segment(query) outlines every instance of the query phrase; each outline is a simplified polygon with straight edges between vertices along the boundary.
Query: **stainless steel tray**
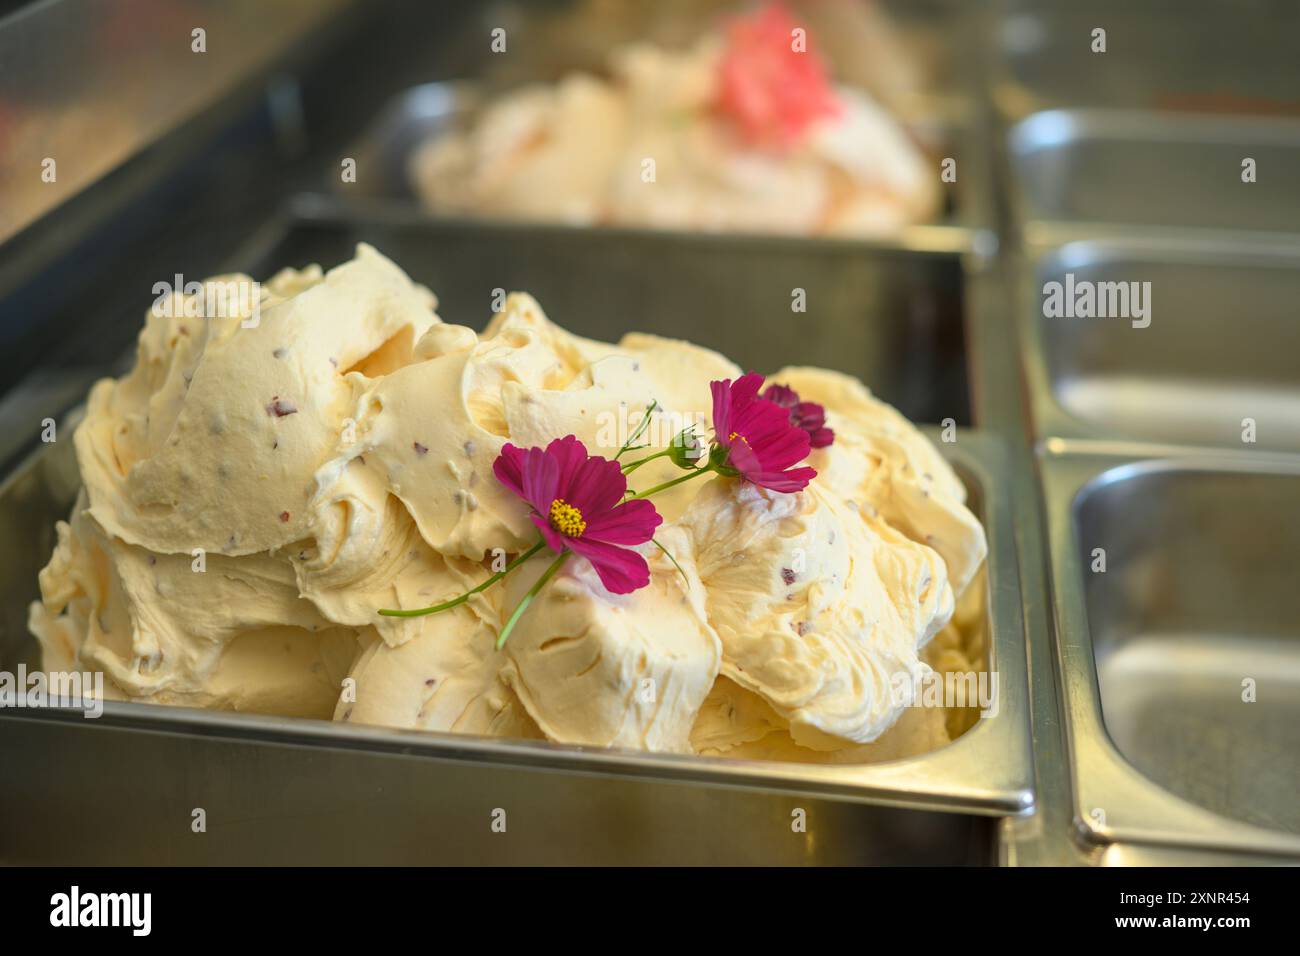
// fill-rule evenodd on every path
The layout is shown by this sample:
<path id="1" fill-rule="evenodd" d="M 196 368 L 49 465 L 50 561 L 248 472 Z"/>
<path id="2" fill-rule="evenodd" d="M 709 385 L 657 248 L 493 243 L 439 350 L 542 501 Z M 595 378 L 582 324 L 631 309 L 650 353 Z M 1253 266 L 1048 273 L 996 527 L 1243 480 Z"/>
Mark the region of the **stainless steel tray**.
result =
<path id="1" fill-rule="evenodd" d="M 1265 114 L 1300 113 L 1300 66 L 1294 54 L 1294 37 L 1300 29 L 1300 9 L 1290 0 L 1249 0 L 1231 5 L 1209 0 L 1090 0 L 1086 3 L 999 0 L 1000 73 L 994 91 L 1002 115 L 1015 119 L 1041 109 L 1063 106 Z M 1106 53 L 1092 53 L 1092 31 L 1099 26 L 1107 31 Z"/>
<path id="2" fill-rule="evenodd" d="M 1296 359 L 1295 303 L 1300 297 L 1300 238 L 1287 241 L 1172 240 L 1110 237 L 1028 247 L 1020 307 L 1027 379 L 1038 437 L 1215 447 L 1244 451 L 1300 451 L 1300 363 Z M 1138 328 L 1125 318 L 1044 317 L 1044 285 L 1050 282 L 1064 283 L 1069 275 L 1076 283 L 1150 282 L 1150 325 Z M 1245 420 L 1255 422 L 1254 442 L 1242 442 Z"/>
<path id="3" fill-rule="evenodd" d="M 141 724 L 117 719 L 12 721 L 0 716 L 0 750 L 24 772 L 0 781 L 0 861 L 7 864 L 120 865 L 842 865 L 965 865 L 991 862 L 994 819 L 974 815 L 911 811 L 743 789 L 669 783 L 652 778 L 526 768 L 517 764 L 474 761 L 445 748 L 436 753 L 394 741 L 383 751 L 360 741 L 301 740 L 289 728 L 193 727 L 161 715 Z M 192 811 L 205 810 L 207 832 L 191 831 Z M 503 810 L 506 832 L 491 830 Z M 792 829 L 797 815 L 807 822 L 804 833 Z"/>
<path id="4" fill-rule="evenodd" d="M 999 837 L 1003 861 L 1207 865 L 1296 858 L 1294 742 L 1295 630 L 1282 609 L 1287 592 L 1266 569 L 1270 554 L 1297 549 L 1294 523 L 1267 513 L 1288 495 L 1266 477 L 1300 469 L 1300 393 L 1289 304 L 1300 254 L 1300 195 L 1286 172 L 1264 183 L 1263 169 L 1291 169 L 1300 155 L 1300 122 L 1243 116 L 1300 111 L 1283 36 L 1252 44 L 1218 39 L 1277 29 L 1272 20 L 1235 10 L 1192 14 L 1159 0 L 1148 9 L 1109 1 L 1086 10 L 1003 0 L 1004 77 L 994 95 L 1004 117 L 1022 118 L 1003 142 L 1013 254 L 1007 259 L 1046 535 L 1042 557 L 1052 587 L 1045 627 L 1028 604 L 1026 619 L 1049 634 L 1032 645 L 1037 817 L 1007 820 Z M 1045 318 L 1044 283 L 1151 282 L 1151 325 L 1135 329 L 1130 318 Z M 1233 672 L 1265 663 L 1273 707 L 1237 712 L 1225 694 Z M 1087 45 L 1094 26 L 1108 28 L 1110 50 L 1094 56 Z M 1107 573 L 1092 574 L 1093 547 L 1107 548 Z M 1241 182 L 1241 160 L 1256 159 L 1258 182 Z M 1123 111 L 1078 108 L 1033 112 L 1058 105 L 1124 107 Z M 1246 418 L 1256 422 L 1256 443 L 1242 441 Z M 1033 557 L 1039 546 L 1022 538 L 1022 552 Z M 1038 567 L 1021 570 L 1033 583 Z"/>
<path id="5" fill-rule="evenodd" d="M 1006 486 L 1002 450 L 996 441 L 971 431 L 958 429 L 956 442 L 940 444 L 969 490 L 971 506 L 986 526 L 989 542 L 987 600 L 992 669 L 999 675 L 997 710 L 947 747 L 915 758 L 869 766 L 825 766 L 678 756 L 445 734 L 403 732 L 322 721 L 267 717 L 109 701 L 97 726 L 134 726 L 163 731 L 230 735 L 268 741 L 309 743 L 525 767 L 542 767 L 574 773 L 597 772 L 719 785 L 767 788 L 792 793 L 872 802 L 890 806 L 999 815 L 1023 812 L 1032 807 L 1023 631 L 1008 502 L 997 492 Z M 45 560 L 55 520 L 65 517 L 76 491 L 75 457 L 66 439 L 37 453 L 0 488 L 0 529 L 8 543 L 2 664 L 8 669 L 34 656 L 33 642 L 18 630 L 27 603 L 36 596 L 36 573 Z M 3 737 L 19 736 L 31 720 L 62 719 L 58 712 L 0 711 Z"/>
<path id="6" fill-rule="evenodd" d="M 1300 653 L 1294 568 L 1300 559 L 1300 460 L 1293 457 L 1106 455 L 1045 456 L 1041 468 L 1049 532 L 1060 674 L 1063 687 L 1076 825 L 1089 840 L 1146 843 L 1300 857 L 1300 819 L 1294 794 L 1300 777 Z M 1248 679 L 1255 684 L 1256 701 L 1244 701 Z M 1105 571 L 1096 571 L 1097 549 L 1104 550 Z"/>
<path id="7" fill-rule="evenodd" d="M 320 861 L 807 862 L 972 862 L 992 859 L 992 825 L 976 819 L 1029 812 L 1033 805 L 1024 626 L 1003 443 L 974 429 L 959 429 L 956 444 L 940 444 L 966 483 L 989 534 L 988 621 L 1000 695 L 998 712 L 940 751 L 905 761 L 862 767 L 822 767 L 599 750 L 132 704 L 109 704 L 99 721 L 55 711 L 0 711 L 0 749 L 32 773 L 0 780 L 0 849 L 0 858 L 138 862 Z M 556 320 L 578 332 L 609 338 L 635 327 L 713 344 L 756 368 L 778 367 L 794 357 L 856 372 L 920 420 L 970 422 L 962 264 L 950 249 L 875 249 L 843 242 L 656 235 L 430 222 L 400 211 L 359 218 L 313 198 L 259 236 L 229 264 L 261 276 L 271 266 L 341 261 L 359 239 L 374 243 L 439 292 L 443 317 L 471 323 L 488 319 L 493 288 L 530 288 Z M 53 542 L 53 522 L 68 510 L 78 485 L 70 441 L 44 447 L 0 488 L 0 539 L 6 541 L 0 667 L 34 659 L 34 642 L 25 633 L 25 608 Z M 527 821 L 519 843 L 502 841 L 487 826 L 492 808 L 507 805 Z M 191 839 L 188 810 L 197 805 L 223 821 L 220 840 Z M 793 285 L 808 288 L 810 309 L 792 321 L 789 305 Z M 102 799 L 71 807 L 87 780 L 95 780 Z M 794 808 L 808 810 L 809 835 L 790 832 Z M 158 837 L 159 818 L 175 814 L 175 837 Z"/>
<path id="8" fill-rule="evenodd" d="M 1300 120 L 1192 116 L 1121 111 L 1056 110 L 1032 115 L 1011 129 L 1009 145 L 1013 176 L 1011 197 L 1022 223 L 1125 224 L 1155 227 L 1293 232 L 1300 221 L 1300 185 L 1291 173 L 1300 162 Z M 1242 182 L 1243 159 L 1255 159 L 1256 182 Z"/>
<path id="9" fill-rule="evenodd" d="M 776 369 L 793 361 L 834 368 L 856 375 L 915 422 L 972 424 L 970 349 L 966 325 L 966 278 L 960 252 L 932 233 L 889 248 L 836 240 L 726 236 L 434 220 L 399 205 L 359 208 L 323 197 L 303 196 L 234 259 L 259 276 L 287 264 L 336 263 L 352 257 L 357 241 L 371 242 L 437 293 L 443 318 L 471 325 L 485 325 L 497 290 L 529 290 L 556 321 L 576 333 L 613 340 L 630 328 L 688 340 L 719 350 L 749 369 Z M 791 310 L 793 290 L 805 291 L 807 312 Z"/>
<path id="10" fill-rule="evenodd" d="M 407 89 L 381 110 L 375 122 L 345 153 L 357 161 L 356 182 L 345 182 L 332 175 L 328 190 L 340 199 L 364 202 L 377 200 L 415 205 L 419 202 L 411 182 L 409 166 L 413 152 L 428 139 L 469 119 L 485 95 L 471 82 L 434 82 Z M 933 220 L 904 228 L 899 237 L 902 242 L 924 241 L 927 233 L 942 229 L 943 241 L 964 250 L 986 251 L 994 240 L 992 231 L 993 199 L 987 187 L 988 176 L 985 153 L 972 127 L 949 118 L 916 119 L 906 124 L 915 139 L 933 160 L 937 179 L 941 159 L 951 157 L 957 160 L 957 181 L 946 187 L 945 206 Z M 861 241 L 889 245 L 891 239 Z M 592 226 L 598 232 L 606 227 Z"/>

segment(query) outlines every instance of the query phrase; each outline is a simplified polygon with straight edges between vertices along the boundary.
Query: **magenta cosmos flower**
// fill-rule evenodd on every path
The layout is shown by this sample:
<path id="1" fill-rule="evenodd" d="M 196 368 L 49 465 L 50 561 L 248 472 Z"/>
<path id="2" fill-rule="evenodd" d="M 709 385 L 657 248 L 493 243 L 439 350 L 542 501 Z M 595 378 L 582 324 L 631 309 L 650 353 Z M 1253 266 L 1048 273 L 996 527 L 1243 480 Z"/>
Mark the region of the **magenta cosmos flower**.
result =
<path id="1" fill-rule="evenodd" d="M 794 492 L 804 489 L 817 472 L 811 467 L 792 468 L 808 455 L 811 446 L 808 432 L 791 424 L 789 411 L 777 403 L 758 396 L 764 377 L 751 371 L 737 379 L 711 382 L 715 439 L 714 463 L 753 483 L 777 492 Z"/>
<path id="2" fill-rule="evenodd" d="M 788 410 L 790 423 L 808 433 L 811 448 L 819 448 L 831 445 L 834 439 L 834 431 L 825 426 L 825 408 L 818 403 L 802 401 L 794 389 L 784 385 L 772 384 L 762 392 L 761 397 Z"/>
<path id="3" fill-rule="evenodd" d="M 646 500 L 623 501 L 628 482 L 618 462 L 592 455 L 578 439 L 571 435 L 551 441 L 545 449 L 536 447 L 523 449 L 506 442 L 494 464 L 494 473 L 500 482 L 535 509 L 531 517 L 549 547 L 556 552 L 569 550 L 589 560 L 604 586 L 611 592 L 625 595 L 649 584 L 649 570 L 645 557 L 630 548 L 650 540 L 662 520 L 653 504 Z"/>

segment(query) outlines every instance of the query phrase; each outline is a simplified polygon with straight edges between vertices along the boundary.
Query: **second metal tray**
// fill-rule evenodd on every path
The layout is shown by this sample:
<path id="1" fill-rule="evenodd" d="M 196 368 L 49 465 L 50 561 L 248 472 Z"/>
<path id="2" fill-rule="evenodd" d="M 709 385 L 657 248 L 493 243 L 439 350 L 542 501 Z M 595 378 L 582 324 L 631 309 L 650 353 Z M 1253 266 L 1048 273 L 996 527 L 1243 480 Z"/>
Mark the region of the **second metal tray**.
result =
<path id="1" fill-rule="evenodd" d="M 1239 452 L 1300 451 L 1300 366 L 1295 359 L 1295 302 L 1300 292 L 1300 241 L 1229 242 L 1222 238 L 1180 241 L 1111 237 L 1074 241 L 1060 246 L 1029 244 L 1019 305 L 1029 394 L 1037 437 L 1231 449 Z M 1146 318 L 1045 316 L 1044 287 L 1055 282 L 1064 290 L 1068 281 L 1076 287 L 1138 289 L 1145 299 Z"/>
<path id="2" fill-rule="evenodd" d="M 1049 529 L 1058 659 L 1064 696 L 1076 826 L 1092 841 L 1146 843 L 1300 857 L 1300 817 L 1296 804 L 1300 662 L 1294 568 L 1300 556 L 1300 462 L 1281 458 L 1268 462 L 1239 455 L 1066 455 L 1043 457 L 1041 468 Z"/>
<path id="3" fill-rule="evenodd" d="M 215 735 L 273 743 L 319 745 L 357 753 L 398 753 L 463 763 L 552 770 L 572 774 L 598 773 L 715 786 L 746 787 L 920 810 L 998 815 L 1023 813 L 1033 806 L 1023 628 L 1009 504 L 1001 491 L 1008 486 L 1001 443 L 977 433 L 958 429 L 955 442 L 939 444 L 967 486 L 972 508 L 985 525 L 989 542 L 986 601 L 991 670 L 997 673 L 997 705 L 960 738 L 934 752 L 902 760 L 870 765 L 810 765 L 639 752 L 440 733 L 408 732 L 325 721 L 261 716 L 127 702 L 106 702 L 103 715 L 92 722 L 103 732 L 119 726 L 168 733 Z M 11 671 L 19 661 L 34 663 L 34 641 L 25 634 L 25 607 L 37 595 L 36 575 L 52 544 L 54 520 L 66 517 L 77 488 L 75 459 L 69 440 L 45 446 L 0 487 L 0 539 L 6 544 L 0 666 Z M 50 710 L 0 710 L 0 740 L 22 741 L 33 722 L 70 719 L 66 713 Z M 277 787 L 275 767 L 266 767 L 265 786 Z M 136 758 L 148 764 L 148 736 Z"/>
<path id="4" fill-rule="evenodd" d="M 479 326 L 489 317 L 494 288 L 529 288 L 558 323 L 584 334 L 612 340 L 629 328 L 692 339 L 719 348 L 749 367 L 772 369 L 796 360 L 856 373 L 915 420 L 970 422 L 960 261 L 951 253 L 920 250 L 872 250 L 850 243 L 646 235 L 599 236 L 585 230 L 441 224 L 402 214 L 358 219 L 313 202 L 253 241 L 230 265 L 258 276 L 285 265 L 342 262 L 359 240 L 374 244 L 439 293 L 443 318 Z M 1026 812 L 1033 804 L 1024 627 L 1003 443 L 977 431 L 959 428 L 957 442 L 938 444 L 966 483 L 989 538 L 987 609 L 992 661 L 999 678 L 999 709 L 949 746 L 911 760 L 857 767 L 805 766 L 563 747 L 525 742 L 418 733 L 130 704 L 111 705 L 101 721 L 176 733 L 231 735 L 267 742 L 292 741 L 358 752 L 396 752 L 457 761 L 766 789 L 934 811 L 1000 815 Z M 49 555 L 55 519 L 65 517 L 77 484 L 67 441 L 45 448 L 0 490 L 0 536 L 9 546 L 0 661 L 10 663 L 32 648 L 25 629 L 25 606 L 36 595 L 36 572 Z M 809 312 L 791 313 L 790 289 L 807 288 Z"/>
<path id="5" fill-rule="evenodd" d="M 1031 115 L 1010 131 L 1010 159 L 1014 175 L 1012 195 L 1022 221 L 1196 229 L 1215 229 L 1292 232 L 1300 220 L 1300 188 L 1291 172 L 1300 160 L 1300 120 L 1175 115 L 1122 111 L 1057 110 Z M 1254 160 L 1254 182 L 1243 181 L 1243 161 Z"/>

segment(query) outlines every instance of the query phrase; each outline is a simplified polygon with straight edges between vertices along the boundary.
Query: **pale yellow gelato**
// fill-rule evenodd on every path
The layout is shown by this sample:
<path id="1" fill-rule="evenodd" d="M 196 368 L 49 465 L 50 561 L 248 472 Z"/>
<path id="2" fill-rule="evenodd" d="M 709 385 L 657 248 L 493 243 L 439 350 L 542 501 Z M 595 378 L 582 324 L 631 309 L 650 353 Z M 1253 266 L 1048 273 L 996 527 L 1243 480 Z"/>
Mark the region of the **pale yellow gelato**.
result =
<path id="1" fill-rule="evenodd" d="M 662 450 L 686 424 L 710 429 L 709 379 L 735 378 L 741 371 L 723 356 L 688 343 L 632 332 L 614 345 L 574 336 L 550 321 L 530 296 L 512 293 L 481 334 L 438 318 L 432 296 L 374 250 L 361 245 L 354 260 L 331 271 L 282 272 L 263 287 L 257 316 L 199 317 L 181 293 L 172 315 L 149 315 L 130 374 L 95 384 L 74 442 L 85 488 L 59 538 L 29 617 L 50 669 L 91 668 L 105 672 L 109 695 L 133 700 L 317 717 L 407 729 L 546 739 L 561 743 L 768 759 L 849 762 L 894 759 L 938 747 L 969 726 L 969 715 L 939 707 L 909 707 L 890 692 L 895 681 L 980 667 L 984 536 L 955 474 L 928 439 L 853 379 L 820 369 L 790 368 L 772 377 L 825 406 L 837 440 L 808 459 L 820 473 L 802 493 L 778 494 L 734 478 L 689 481 L 653 499 L 665 522 L 640 550 L 650 567 L 650 585 L 623 596 L 609 593 L 585 558 L 572 558 L 538 595 L 500 651 L 495 647 L 505 619 L 551 561 L 545 551 L 450 611 L 412 618 L 380 616 L 380 609 L 415 609 L 450 600 L 484 582 L 537 539 L 527 505 L 496 479 L 492 465 L 507 441 L 526 448 L 574 434 L 594 453 L 611 458 L 643 417 L 650 422 L 630 460 Z M 632 486 L 645 489 L 681 473 L 663 457 L 633 471 Z"/>

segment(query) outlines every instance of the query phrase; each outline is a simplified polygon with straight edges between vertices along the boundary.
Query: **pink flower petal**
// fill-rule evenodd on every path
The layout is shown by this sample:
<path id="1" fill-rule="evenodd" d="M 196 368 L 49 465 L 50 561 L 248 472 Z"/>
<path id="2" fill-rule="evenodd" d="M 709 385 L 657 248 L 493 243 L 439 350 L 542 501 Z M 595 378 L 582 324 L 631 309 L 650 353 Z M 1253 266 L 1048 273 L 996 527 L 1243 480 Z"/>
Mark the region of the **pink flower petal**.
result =
<path id="1" fill-rule="evenodd" d="M 642 500 L 622 501 L 628 483 L 617 462 L 588 454 L 584 445 L 572 435 L 552 441 L 546 448 L 520 449 L 507 442 L 493 467 L 498 480 L 534 508 L 529 517 L 549 548 L 557 553 L 569 549 L 589 559 L 606 588 L 615 593 L 628 593 L 649 583 L 649 568 L 641 555 L 622 546 L 647 542 L 662 520 L 652 503 Z M 550 506 L 559 497 L 580 511 L 586 526 L 578 537 L 568 537 L 550 526 Z"/>
<path id="2" fill-rule="evenodd" d="M 575 475 L 588 461 L 589 454 L 582 442 L 572 434 L 552 440 L 546 447 L 545 452 L 546 456 L 555 462 L 557 469 L 557 486 L 555 496 L 569 500 L 563 492 L 569 489 Z"/>
<path id="3" fill-rule="evenodd" d="M 611 509 L 596 513 L 588 522 L 581 540 L 591 540 L 618 545 L 638 545 L 650 540 L 663 519 L 650 500 L 639 499 L 625 502 Z"/>
<path id="4" fill-rule="evenodd" d="M 807 433 L 794 427 L 789 427 L 782 433 L 755 443 L 756 453 L 761 461 L 763 470 L 782 470 L 798 463 L 806 458 L 810 450 L 810 440 Z"/>
<path id="5" fill-rule="evenodd" d="M 766 442 L 789 433 L 800 431 L 790 423 L 788 412 L 771 402 L 761 400 L 755 402 L 743 409 L 733 422 L 733 430 L 744 436 L 757 452 Z"/>
<path id="6" fill-rule="evenodd" d="M 727 462 L 728 466 L 743 474 L 753 471 L 761 470 L 762 463 L 759 457 L 748 443 L 738 440 L 728 446 L 728 457 Z"/>
<path id="7" fill-rule="evenodd" d="M 589 560 L 605 588 L 615 594 L 627 594 L 646 586 L 650 579 L 648 564 L 643 556 L 635 551 L 615 545 L 583 538 L 567 539 L 572 551 Z"/>
<path id="8" fill-rule="evenodd" d="M 523 498 L 540 513 L 547 514 L 551 504 L 557 496 L 561 464 L 556 457 L 549 454 L 543 449 L 534 447 L 526 450 L 523 468 Z"/>
<path id="9" fill-rule="evenodd" d="M 548 547 L 558 553 L 563 551 L 570 540 L 555 530 L 550 526 L 548 518 L 533 512 L 529 517 L 532 522 L 540 531 Z"/>
<path id="10" fill-rule="evenodd" d="M 503 446 L 499 455 L 493 465 L 493 473 L 499 481 L 520 498 L 524 498 L 523 473 L 525 450 L 507 442 Z"/>
<path id="11" fill-rule="evenodd" d="M 710 388 L 713 400 L 713 425 L 717 442 L 727 445 L 733 432 L 740 432 L 748 410 L 755 400 L 764 378 L 753 372 L 748 372 L 733 383 L 730 379 L 710 382 Z"/>
<path id="12" fill-rule="evenodd" d="M 731 20 L 717 68 L 717 107 L 734 121 L 739 131 L 756 146 L 789 147 L 797 142 L 811 124 L 823 117 L 838 114 L 840 107 L 824 64 L 811 46 L 800 52 L 792 48 L 791 39 L 796 23 L 781 4 L 775 2 L 757 12 Z"/>
<path id="13" fill-rule="evenodd" d="M 627 479 L 616 461 L 596 456 L 584 459 L 567 484 L 562 486 L 560 496 L 582 512 L 585 517 L 597 516 L 615 506 L 622 500 L 627 487 Z"/>
<path id="14" fill-rule="evenodd" d="M 736 380 L 731 387 L 731 398 L 733 407 L 746 406 L 755 401 L 764 381 L 764 377 L 756 372 L 750 371 Z"/>
<path id="15" fill-rule="evenodd" d="M 812 479 L 816 477 L 817 472 L 812 467 L 804 467 L 787 471 L 775 472 L 758 472 L 744 475 L 746 479 L 758 485 L 780 493 L 791 493 L 803 490 Z"/>
<path id="16" fill-rule="evenodd" d="M 710 388 L 713 404 L 713 427 L 720 441 L 725 441 L 731 430 L 730 380 L 710 381 Z"/>

